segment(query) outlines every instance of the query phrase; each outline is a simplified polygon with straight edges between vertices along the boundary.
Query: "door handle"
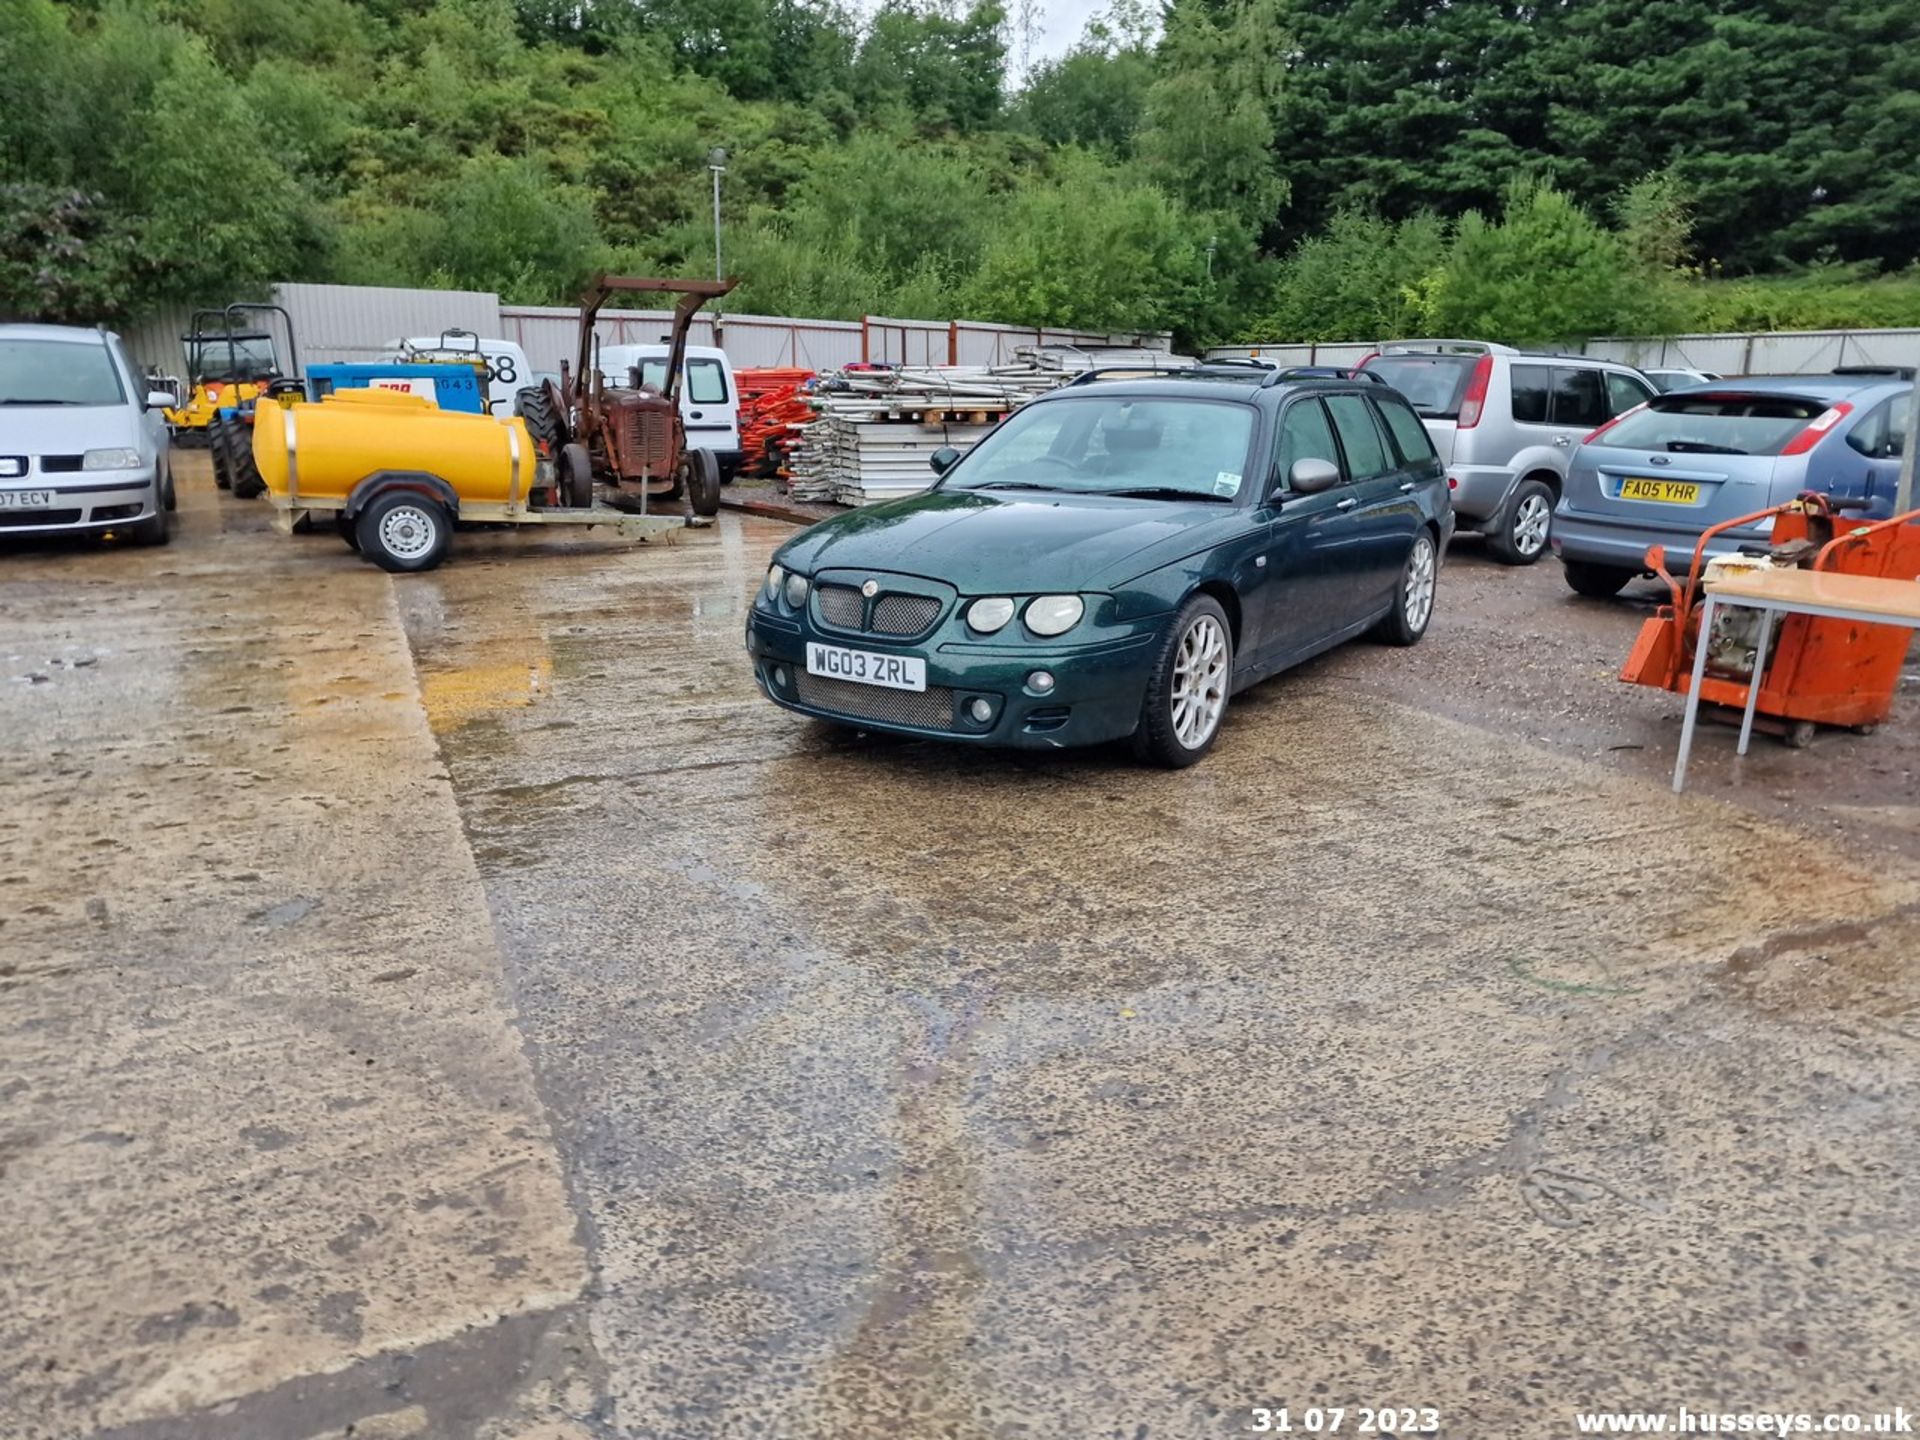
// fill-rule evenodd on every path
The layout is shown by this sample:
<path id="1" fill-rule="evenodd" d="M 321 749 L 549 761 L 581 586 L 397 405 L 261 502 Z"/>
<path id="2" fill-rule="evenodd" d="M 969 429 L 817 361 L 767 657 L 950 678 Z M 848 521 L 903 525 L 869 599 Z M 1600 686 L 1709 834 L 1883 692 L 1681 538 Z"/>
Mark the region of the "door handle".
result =
<path id="1" fill-rule="evenodd" d="M 1563 435 L 1555 435 L 1552 442 L 1556 447 L 1565 448 L 1571 444 L 1571 437 Z"/>
<path id="2" fill-rule="evenodd" d="M 1399 489 L 1401 493 L 1412 493 L 1417 487 L 1415 482 L 1409 481 L 1400 485 Z"/>
<path id="3" fill-rule="evenodd" d="M 688 413 L 691 419 L 703 419 L 703 412 L 696 410 Z"/>
<path id="4" fill-rule="evenodd" d="M 1336 503 L 1336 508 L 1341 511 L 1349 511 L 1359 503 L 1356 497 L 1348 497 L 1340 500 Z"/>

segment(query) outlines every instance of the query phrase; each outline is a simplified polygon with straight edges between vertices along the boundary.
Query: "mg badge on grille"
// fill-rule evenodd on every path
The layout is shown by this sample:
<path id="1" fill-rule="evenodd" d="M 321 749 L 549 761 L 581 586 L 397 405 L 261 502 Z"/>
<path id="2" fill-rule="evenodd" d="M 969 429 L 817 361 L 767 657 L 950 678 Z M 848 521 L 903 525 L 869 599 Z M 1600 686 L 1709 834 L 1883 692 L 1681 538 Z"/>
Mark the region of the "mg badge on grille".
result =
<path id="1" fill-rule="evenodd" d="M 861 594 L 870 599 L 878 593 L 879 587 L 877 580 L 868 579 L 861 588 Z"/>

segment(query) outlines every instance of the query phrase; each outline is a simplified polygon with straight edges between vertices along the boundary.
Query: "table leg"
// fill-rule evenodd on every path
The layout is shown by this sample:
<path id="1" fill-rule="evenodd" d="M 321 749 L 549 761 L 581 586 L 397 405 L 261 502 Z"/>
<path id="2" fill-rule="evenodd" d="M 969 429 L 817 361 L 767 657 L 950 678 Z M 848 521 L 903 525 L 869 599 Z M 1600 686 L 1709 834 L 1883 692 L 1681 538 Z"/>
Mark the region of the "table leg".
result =
<path id="1" fill-rule="evenodd" d="M 1745 756 L 1748 751 L 1753 722 L 1757 706 L 1757 699 L 1766 665 L 1767 650 L 1775 615 L 1770 607 L 1761 610 L 1762 617 L 1753 672 L 1746 701 L 1737 750 L 1738 755 Z"/>
<path id="2" fill-rule="evenodd" d="M 1696 642 L 1696 655 L 1684 714 L 1683 729 L 1671 788 L 1676 794 L 1682 791 L 1694 733 L 1715 605 L 1713 595 L 1704 596 Z"/>

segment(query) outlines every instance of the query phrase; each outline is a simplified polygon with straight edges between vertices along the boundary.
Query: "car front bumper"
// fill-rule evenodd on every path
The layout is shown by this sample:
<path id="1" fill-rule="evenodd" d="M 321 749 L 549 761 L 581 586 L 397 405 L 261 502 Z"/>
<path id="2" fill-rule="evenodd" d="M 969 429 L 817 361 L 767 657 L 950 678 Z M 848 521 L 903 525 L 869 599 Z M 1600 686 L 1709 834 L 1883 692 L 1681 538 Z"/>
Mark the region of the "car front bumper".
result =
<path id="1" fill-rule="evenodd" d="M 149 466 L 137 471 L 77 472 L 55 476 L 37 475 L 8 482 L 0 493 L 0 536 L 101 530 L 124 527 L 155 514 L 163 499 L 156 481 L 157 466 Z M 51 492 L 49 504 L 24 508 L 5 501 L 7 497 L 21 494 Z"/>
<path id="2" fill-rule="evenodd" d="M 999 642 L 954 639 L 943 628 L 918 645 L 888 644 L 873 636 L 820 631 L 800 616 L 771 613 L 757 604 L 746 623 L 746 644 L 760 688 L 775 704 L 804 715 L 869 729 L 992 747 L 1043 749 L 1090 745 L 1127 736 L 1136 729 L 1148 677 L 1167 617 L 1150 617 L 1084 642 L 1048 644 L 1017 638 Z M 809 641 L 881 654 L 918 656 L 926 661 L 926 692 L 910 692 L 808 675 L 805 650 Z M 1038 691 L 1028 680 L 1038 670 L 1054 676 L 1052 690 Z M 986 700 L 991 712 L 983 722 L 970 713 L 976 700 Z"/>

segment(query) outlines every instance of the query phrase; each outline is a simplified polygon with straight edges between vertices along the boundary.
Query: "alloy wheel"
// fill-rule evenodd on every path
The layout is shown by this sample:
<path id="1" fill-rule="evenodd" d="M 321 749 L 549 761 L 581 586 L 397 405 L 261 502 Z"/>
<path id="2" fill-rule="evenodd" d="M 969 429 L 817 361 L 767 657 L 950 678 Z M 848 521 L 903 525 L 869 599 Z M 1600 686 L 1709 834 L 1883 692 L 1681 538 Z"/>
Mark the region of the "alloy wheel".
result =
<path id="1" fill-rule="evenodd" d="M 1407 627 L 1416 635 L 1424 629 L 1432 611 L 1436 585 L 1435 548 L 1430 538 L 1423 534 L 1417 538 L 1408 560 L 1404 591 L 1403 610 Z"/>
<path id="2" fill-rule="evenodd" d="M 1540 553 L 1547 541 L 1552 513 L 1549 501 L 1541 494 L 1529 494 L 1523 498 L 1516 511 L 1512 530 L 1514 547 L 1523 556 L 1531 557 Z"/>
<path id="3" fill-rule="evenodd" d="M 1191 751 L 1205 745 L 1218 725 L 1227 699 L 1228 643 L 1220 623 L 1210 614 L 1198 616 L 1179 640 L 1171 683 L 1171 715 L 1175 736 L 1181 746 Z"/>

